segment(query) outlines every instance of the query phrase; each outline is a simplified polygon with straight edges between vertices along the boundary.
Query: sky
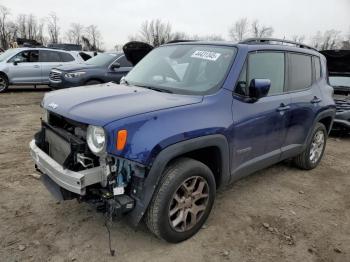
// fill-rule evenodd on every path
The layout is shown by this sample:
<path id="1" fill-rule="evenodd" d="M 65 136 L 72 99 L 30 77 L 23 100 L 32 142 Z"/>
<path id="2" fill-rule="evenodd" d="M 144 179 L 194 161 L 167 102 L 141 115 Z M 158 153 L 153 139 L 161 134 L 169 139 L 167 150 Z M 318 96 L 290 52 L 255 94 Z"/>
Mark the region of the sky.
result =
<path id="1" fill-rule="evenodd" d="M 350 34 L 350 0 L 243 0 L 239 1 L 233 0 L 147 0 L 107 0 L 103 1 L 79 0 L 1 0 L 0 4 L 9 8 L 14 19 L 19 14 L 27 14 L 32 13 L 38 17 L 45 17 L 52 11 L 56 13 L 60 19 L 61 31 L 66 31 L 71 23 L 80 23 L 86 26 L 92 24 L 97 25 L 101 33 L 105 49 L 112 49 L 115 44 L 122 44 L 126 42 L 129 36 L 137 34 L 141 25 L 145 20 L 160 19 L 171 24 L 174 31 L 182 31 L 190 35 L 220 35 L 228 40 L 228 28 L 239 18 L 246 17 L 251 21 L 257 19 L 263 24 L 274 27 L 274 37 L 290 38 L 294 35 L 304 35 L 308 38 L 313 35 L 319 30 L 323 31 L 331 29 L 341 30 L 344 34 Z"/>

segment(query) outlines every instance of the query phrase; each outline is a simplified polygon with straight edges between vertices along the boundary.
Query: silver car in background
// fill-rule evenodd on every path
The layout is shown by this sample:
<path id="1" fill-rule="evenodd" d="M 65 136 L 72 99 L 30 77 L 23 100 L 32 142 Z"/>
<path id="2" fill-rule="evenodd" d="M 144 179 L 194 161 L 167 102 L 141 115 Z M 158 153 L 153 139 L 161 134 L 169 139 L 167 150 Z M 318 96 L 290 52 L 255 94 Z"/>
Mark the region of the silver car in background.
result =
<path id="1" fill-rule="evenodd" d="M 83 58 L 80 56 L 79 52 L 61 50 L 44 48 L 17 48 L 13 49 L 10 49 L 0 54 L 0 92 L 6 91 L 9 85 L 32 85 L 49 84 L 49 74 L 52 68 L 64 65 L 71 65 L 84 62 Z"/>

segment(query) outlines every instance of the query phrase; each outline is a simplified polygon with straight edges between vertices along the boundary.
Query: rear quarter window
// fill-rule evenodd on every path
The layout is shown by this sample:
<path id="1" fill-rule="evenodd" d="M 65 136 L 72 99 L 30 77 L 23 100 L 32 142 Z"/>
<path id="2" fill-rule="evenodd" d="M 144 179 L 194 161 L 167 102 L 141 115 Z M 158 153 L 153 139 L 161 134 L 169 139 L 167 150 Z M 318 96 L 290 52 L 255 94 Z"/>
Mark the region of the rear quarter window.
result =
<path id="1" fill-rule="evenodd" d="M 72 55 L 68 53 L 62 52 L 60 52 L 60 55 L 62 62 L 69 62 L 74 61 L 74 59 Z"/>
<path id="2" fill-rule="evenodd" d="M 302 54 L 298 54 L 290 53 L 288 55 L 288 64 L 289 68 L 288 73 L 288 77 L 287 90 L 290 91 L 295 91 L 305 89 L 311 86 L 312 82 L 312 61 L 311 56 Z"/>

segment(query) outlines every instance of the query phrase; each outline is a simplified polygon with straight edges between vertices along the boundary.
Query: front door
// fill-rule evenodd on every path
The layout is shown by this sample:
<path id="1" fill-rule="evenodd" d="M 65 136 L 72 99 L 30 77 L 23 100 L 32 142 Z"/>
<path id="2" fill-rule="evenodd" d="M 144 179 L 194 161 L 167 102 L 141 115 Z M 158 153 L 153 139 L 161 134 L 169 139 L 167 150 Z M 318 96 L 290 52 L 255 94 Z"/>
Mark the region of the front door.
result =
<path id="1" fill-rule="evenodd" d="M 8 61 L 9 65 L 9 76 L 11 83 L 16 84 L 41 84 L 41 66 L 38 59 L 39 55 L 39 50 L 26 50 L 19 53 L 13 57 Z"/>
<path id="2" fill-rule="evenodd" d="M 128 61 L 124 55 L 121 56 L 113 62 L 112 66 L 109 67 L 107 75 L 107 83 L 108 81 L 112 81 L 118 83 L 119 83 L 122 77 L 126 75 L 132 68 L 132 64 Z M 113 68 L 113 64 L 114 65 L 117 64 L 118 64 L 119 67 L 117 68 Z"/>
<path id="3" fill-rule="evenodd" d="M 255 53 L 250 54 L 241 75 L 236 88 L 236 95 L 232 105 L 233 120 L 234 122 L 232 135 L 233 147 L 231 170 L 233 180 L 275 163 L 279 161 L 281 156 L 281 150 L 287 131 L 289 113 L 289 109 L 291 101 L 291 96 L 284 93 L 285 73 L 285 54 L 281 52 L 268 51 Z M 267 96 L 254 103 L 249 102 L 244 98 L 249 96 L 249 84 L 252 79 L 269 79 L 271 82 L 270 90 Z"/>

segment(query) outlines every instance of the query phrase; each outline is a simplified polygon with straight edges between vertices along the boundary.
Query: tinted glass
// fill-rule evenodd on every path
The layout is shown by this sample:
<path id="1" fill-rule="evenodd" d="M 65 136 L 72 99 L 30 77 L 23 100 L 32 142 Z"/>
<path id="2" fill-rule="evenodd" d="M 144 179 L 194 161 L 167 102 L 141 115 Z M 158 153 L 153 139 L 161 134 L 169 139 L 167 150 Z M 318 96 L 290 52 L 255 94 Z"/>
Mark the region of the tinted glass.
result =
<path id="1" fill-rule="evenodd" d="M 236 53 L 236 48 L 224 46 L 204 45 L 181 45 L 162 46 L 153 50 L 146 56 L 130 71 L 125 80 L 132 85 L 149 87 L 171 92 L 185 94 L 207 94 L 213 92 L 219 88 L 224 80 Z"/>
<path id="2" fill-rule="evenodd" d="M 285 73 L 284 53 L 274 52 L 263 52 L 249 55 L 248 66 L 248 83 L 247 81 L 248 87 L 251 79 L 268 79 L 271 81 L 271 85 L 270 90 L 268 94 L 270 95 L 274 94 L 283 93 L 284 85 L 284 71 Z"/>
<path id="3" fill-rule="evenodd" d="M 59 52 L 53 51 L 44 50 L 40 50 L 40 62 L 61 62 L 61 58 L 60 57 Z"/>
<path id="4" fill-rule="evenodd" d="M 288 55 L 289 59 L 289 73 L 288 90 L 291 91 L 299 90 L 307 88 L 311 85 L 312 81 L 312 75 L 311 56 L 304 55 L 300 54 L 290 54 Z"/>
<path id="5" fill-rule="evenodd" d="M 39 51 L 35 50 L 27 50 L 19 53 L 10 59 L 9 62 L 15 62 L 13 61 L 24 62 L 38 62 L 39 58 Z"/>
<path id="6" fill-rule="evenodd" d="M 132 64 L 128 61 L 124 55 L 117 60 L 117 61 L 120 65 L 122 67 L 132 67 Z"/>
<path id="7" fill-rule="evenodd" d="M 62 62 L 69 62 L 74 61 L 74 59 L 72 55 L 68 53 L 60 52 L 59 53 L 60 57 Z"/>
<path id="8" fill-rule="evenodd" d="M 99 55 L 92 57 L 92 58 L 87 60 L 85 63 L 89 65 L 100 66 L 107 66 L 111 64 L 120 54 L 108 53 L 97 54 Z"/>
<path id="9" fill-rule="evenodd" d="M 315 79 L 318 80 L 321 76 L 321 68 L 320 59 L 317 57 L 313 57 L 315 72 Z"/>

